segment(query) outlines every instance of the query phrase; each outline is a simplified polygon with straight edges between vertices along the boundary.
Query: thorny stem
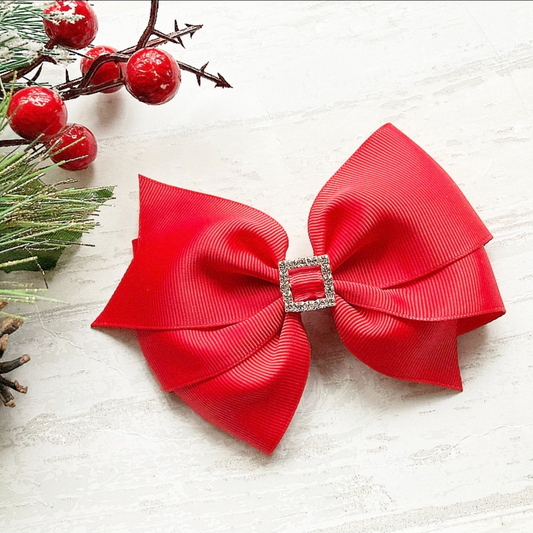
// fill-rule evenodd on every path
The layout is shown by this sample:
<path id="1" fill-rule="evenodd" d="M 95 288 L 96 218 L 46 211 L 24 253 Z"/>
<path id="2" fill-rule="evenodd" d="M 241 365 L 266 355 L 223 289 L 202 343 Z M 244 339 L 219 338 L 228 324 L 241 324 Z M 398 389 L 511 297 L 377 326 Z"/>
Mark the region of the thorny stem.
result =
<path id="1" fill-rule="evenodd" d="M 109 62 L 128 62 L 129 56 L 123 54 L 117 53 L 112 53 L 101 56 L 94 60 L 89 69 L 81 79 L 80 83 L 78 84 L 78 88 L 82 89 L 87 87 L 102 64 Z"/>
<path id="2" fill-rule="evenodd" d="M 123 80 L 108 82 L 98 85 L 89 85 L 91 79 L 101 65 L 110 62 L 126 62 L 135 50 L 134 46 L 113 54 L 102 56 L 93 62 L 88 72 L 83 76 L 69 81 L 55 87 L 60 93 L 64 101 L 78 98 L 79 96 L 97 93 L 107 89 L 119 86 L 123 84 Z M 220 73 L 216 76 L 205 71 L 207 63 L 199 69 L 180 61 L 176 61 L 181 69 L 195 74 L 199 85 L 201 78 L 206 79 L 215 83 L 215 87 L 231 88 L 231 86 Z M 148 41 L 147 47 L 155 47 L 169 41 L 173 41 L 177 37 L 188 34 L 193 34 L 197 31 L 202 28 L 202 25 L 191 25 L 185 29 L 167 34 L 160 34 L 166 36 Z"/>
<path id="3" fill-rule="evenodd" d="M 79 87 L 82 77 L 78 77 L 56 86 L 55 89 L 62 93 L 62 97 L 67 100 L 79 96 L 96 92 L 100 92 L 107 89 L 122 85 L 122 81 L 109 82 L 96 86 L 92 86 L 86 90 L 73 94 L 70 93 L 69 89 Z M 151 39 L 146 45 L 146 47 L 156 47 L 169 41 L 174 42 L 180 42 L 176 40 L 184 35 L 190 34 L 192 36 L 197 31 L 202 28 L 202 25 L 188 25 L 187 28 L 170 33 L 163 38 Z M 130 55 L 136 51 L 134 46 L 122 50 L 116 53 L 123 55 Z M 104 58 L 109 56 L 100 56 Z"/>
<path id="4" fill-rule="evenodd" d="M 146 43 L 145 47 L 156 47 L 169 41 L 179 44 L 181 39 L 177 39 L 184 35 L 190 34 L 191 38 L 198 30 L 202 29 L 203 25 L 186 25 L 187 27 L 181 30 L 177 29 L 169 34 L 163 34 L 159 32 L 155 33 L 161 37 L 150 40 Z M 122 50 L 118 53 L 127 54 L 131 54 L 136 51 L 136 47 L 132 46 Z"/>
<path id="5" fill-rule="evenodd" d="M 68 90 L 60 91 L 62 99 L 66 101 L 77 98 L 80 96 L 97 93 L 107 89 L 123 85 L 122 79 L 111 82 L 107 82 L 97 85 L 88 85 L 83 88 L 79 82 L 81 78 L 64 84 L 60 87 L 66 87 Z M 204 78 L 215 83 L 215 87 L 230 88 L 232 87 L 219 72 L 218 77 L 205 71 L 206 64 L 199 69 L 183 62 L 177 61 L 179 67 L 183 70 L 196 74 L 198 85 L 201 83 L 201 78 Z M 124 59 L 111 59 L 107 56 L 101 56 L 102 61 L 99 65 L 109 61 L 116 61 L 114 62 L 124 61 Z M 80 84 L 77 87 L 67 88 L 75 82 Z M 115 57 L 117 54 L 113 54 Z"/>
<path id="6" fill-rule="evenodd" d="M 2 83 L 7 83 L 12 81 L 17 80 L 26 75 L 45 62 L 49 62 L 54 64 L 58 64 L 54 59 L 50 57 L 45 54 L 39 54 L 32 62 L 24 67 L 6 73 L 0 77 Z M 55 45 L 51 38 L 44 46 L 45 49 L 50 49 Z"/>
<path id="7" fill-rule="evenodd" d="M 89 84 L 99 68 L 107 62 L 127 62 L 130 56 L 142 47 L 156 47 L 168 42 L 184 45 L 181 37 L 188 34 L 192 37 L 203 26 L 186 24 L 186 28 L 180 30 L 175 22 L 175 31 L 166 34 L 155 29 L 159 4 L 159 0 L 152 0 L 149 21 L 138 42 L 135 46 L 129 47 L 116 53 L 102 56 L 94 60 L 89 69 L 83 76 L 67 81 L 54 87 L 64 100 L 71 100 L 83 95 L 92 94 L 123 85 L 123 80 L 121 79 L 96 85 Z M 232 87 L 219 72 L 216 76 L 205 71 L 207 64 L 199 68 L 177 61 L 180 68 L 185 71 L 195 74 L 199 85 L 202 78 L 215 83 L 215 87 L 230 88 Z M 42 66 L 43 62 L 56 62 L 51 58 L 41 53 L 31 64 L 16 71 L 4 74 L 1 79 L 5 81 L 12 80 L 14 75 L 18 79 L 38 67 Z M 27 144 L 24 140 L 0 140 L 0 147 Z M 51 39 L 44 48 L 52 48 L 54 44 Z M 156 38 L 150 39 L 153 34 Z"/>
<path id="8" fill-rule="evenodd" d="M 112 82 L 106 82 L 101 84 L 95 85 L 91 85 L 87 87 L 81 88 L 74 88 L 61 93 L 61 98 L 65 101 L 77 98 L 80 96 L 98 93 L 111 88 L 118 87 L 123 85 L 123 80 L 119 80 Z"/>
<path id="9" fill-rule="evenodd" d="M 200 69 L 178 61 L 178 64 L 182 70 L 184 70 L 196 74 L 198 85 L 202 84 L 201 83 L 201 78 L 204 78 L 214 82 L 215 83 L 215 87 L 232 88 L 232 87 L 219 72 L 217 77 L 204 71 L 208 64 L 209 63 L 205 63 Z"/>
<path id="10" fill-rule="evenodd" d="M 151 35 L 153 34 L 155 27 L 159 5 L 159 0 L 151 0 L 151 6 L 150 15 L 148 23 L 135 48 L 135 51 L 139 50 L 145 47 Z"/>

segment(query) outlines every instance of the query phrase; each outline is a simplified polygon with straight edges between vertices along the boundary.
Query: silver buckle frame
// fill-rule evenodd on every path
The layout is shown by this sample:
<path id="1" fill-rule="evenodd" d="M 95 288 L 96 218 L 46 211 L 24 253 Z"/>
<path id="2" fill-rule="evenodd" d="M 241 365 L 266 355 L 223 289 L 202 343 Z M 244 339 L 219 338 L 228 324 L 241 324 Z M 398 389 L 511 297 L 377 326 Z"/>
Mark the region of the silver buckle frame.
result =
<path id="1" fill-rule="evenodd" d="M 280 281 L 280 287 L 285 305 L 285 312 L 301 312 L 322 309 L 335 306 L 335 295 L 332 274 L 328 255 L 304 257 L 296 259 L 279 261 Z M 313 266 L 320 266 L 324 287 L 325 297 L 314 300 L 309 300 L 298 302 L 294 302 L 289 276 L 289 270 L 305 267 L 311 267 Z"/>

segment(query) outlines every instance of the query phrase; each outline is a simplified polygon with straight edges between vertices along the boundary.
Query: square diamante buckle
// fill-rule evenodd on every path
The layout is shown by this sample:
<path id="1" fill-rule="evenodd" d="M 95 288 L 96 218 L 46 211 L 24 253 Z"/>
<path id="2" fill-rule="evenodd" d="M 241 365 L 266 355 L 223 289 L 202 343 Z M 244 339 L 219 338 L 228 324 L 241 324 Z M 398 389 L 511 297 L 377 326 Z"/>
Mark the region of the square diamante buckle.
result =
<path id="1" fill-rule="evenodd" d="M 285 312 L 301 312 L 322 309 L 335 306 L 335 295 L 332 275 L 328 255 L 304 257 L 296 259 L 279 261 L 280 281 L 280 287 L 285 305 Z M 325 297 L 314 300 L 309 300 L 298 302 L 294 302 L 289 276 L 289 271 L 293 269 L 314 266 L 320 266 L 324 287 Z"/>

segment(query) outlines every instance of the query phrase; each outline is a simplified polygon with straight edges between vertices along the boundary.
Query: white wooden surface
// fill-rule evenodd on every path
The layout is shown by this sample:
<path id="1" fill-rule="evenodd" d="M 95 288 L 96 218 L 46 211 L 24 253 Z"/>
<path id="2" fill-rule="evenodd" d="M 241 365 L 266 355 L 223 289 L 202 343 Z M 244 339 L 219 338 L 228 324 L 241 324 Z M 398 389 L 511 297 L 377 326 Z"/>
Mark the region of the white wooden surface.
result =
<path id="1" fill-rule="evenodd" d="M 158 27 L 170 31 L 173 21 L 205 24 L 183 52 L 178 46 L 168 49 L 186 62 L 200 66 L 206 61 L 235 87 L 230 91 L 197 86 L 194 76 L 185 73 L 179 95 L 165 107 L 146 107 L 123 92 L 69 102 L 70 120 L 87 124 L 99 138 L 100 154 L 92 169 L 78 175 L 83 185 L 117 184 L 115 205 L 102 211 L 100 228 L 84 239 L 96 248 L 79 248 L 67 254 L 49 278 L 51 294 L 67 303 L 39 306 L 29 313 L 32 320 L 14 337 L 10 353 L 30 352 L 33 361 L 16 372 L 16 379 L 31 386 L 27 396 L 18 398 L 17 408 L 0 412 L 0 529 L 7 533 L 263 532 L 328 533 L 355 532 L 466 533 L 527 532 L 533 529 L 532 219 L 533 3 L 496 2 L 162 2 Z M 159 390 L 130 331 L 93 331 L 88 326 L 107 301 L 131 259 L 130 241 L 136 235 L 138 207 L 137 174 L 248 203 L 274 216 L 289 231 L 292 257 L 311 252 L 305 229 L 309 207 L 320 187 L 370 133 L 390 120 L 434 156 L 456 180 L 495 236 L 488 249 L 509 312 L 501 320 L 459 339 L 460 361 L 465 387 L 463 394 L 393 381 L 365 367 L 343 348 L 327 312 L 305 318 L 314 351 L 308 384 L 295 418 L 275 455 L 269 458 L 207 424 L 178 399 Z M 101 28 L 97 43 L 125 46 L 135 43 L 147 20 L 148 2 L 95 2 Z"/>

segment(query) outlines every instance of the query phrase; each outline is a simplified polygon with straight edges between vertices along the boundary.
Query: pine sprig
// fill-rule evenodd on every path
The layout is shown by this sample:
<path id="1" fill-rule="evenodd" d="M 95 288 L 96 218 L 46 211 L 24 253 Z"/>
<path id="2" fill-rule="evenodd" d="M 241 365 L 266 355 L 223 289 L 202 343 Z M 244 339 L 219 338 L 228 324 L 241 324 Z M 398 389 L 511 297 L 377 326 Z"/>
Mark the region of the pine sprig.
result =
<path id="1" fill-rule="evenodd" d="M 59 300 L 45 296 L 46 289 L 36 288 L 29 284 L 13 282 L 0 282 L 0 301 L 5 302 L 28 304 L 37 302 L 38 301 L 46 301 L 57 302 Z M 7 314 L 3 311 L 0 311 L 0 316 L 4 316 Z"/>
<path id="2" fill-rule="evenodd" d="M 0 2 L 0 27 L 4 30 L 16 32 L 21 38 L 45 43 L 49 40 L 42 26 L 43 10 L 42 6 L 34 4 L 36 2 L 22 0 L 12 1 L 5 0 Z"/>
<path id="3" fill-rule="evenodd" d="M 19 146 L 0 156 L 0 269 L 8 272 L 14 270 L 46 270 L 54 267 L 61 254 L 67 246 L 75 244 L 82 235 L 95 227 L 97 223 L 92 216 L 106 200 L 112 197 L 113 189 L 109 187 L 91 188 L 73 188 L 59 189 L 55 186 L 46 184 L 42 179 L 46 172 L 59 164 L 43 164 L 49 156 L 50 148 L 38 141 L 25 146 Z M 0 135 L 7 125 L 6 115 L 11 94 L 7 93 L 0 103 Z"/>
<path id="4" fill-rule="evenodd" d="M 48 40 L 42 24 L 42 9 L 27 2 L 1 1 L 0 6 L 0 75 L 28 65 L 40 52 Z"/>
<path id="5" fill-rule="evenodd" d="M 67 64 L 75 60 L 76 56 L 73 52 L 59 47 L 51 49 L 45 49 L 49 39 L 44 30 L 43 21 L 44 16 L 43 11 L 45 3 L 37 4 L 31 1 L 23 0 L 10 1 L 6 0 L 0 0 L 0 77 L 5 75 L 11 78 L 10 74 L 16 70 L 20 70 L 30 65 L 45 52 L 46 61 L 61 62 Z"/>

